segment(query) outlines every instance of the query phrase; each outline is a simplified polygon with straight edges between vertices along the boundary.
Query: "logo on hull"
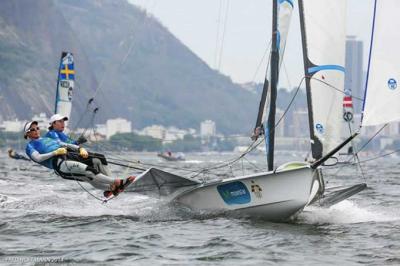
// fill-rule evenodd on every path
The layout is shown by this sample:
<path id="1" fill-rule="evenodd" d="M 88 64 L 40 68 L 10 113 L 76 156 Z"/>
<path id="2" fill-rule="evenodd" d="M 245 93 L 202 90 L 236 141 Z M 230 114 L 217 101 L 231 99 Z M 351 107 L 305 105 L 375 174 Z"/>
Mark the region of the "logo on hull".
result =
<path id="1" fill-rule="evenodd" d="M 240 204 L 246 204 L 250 202 L 251 200 L 250 194 L 248 190 L 245 185 L 241 182 L 239 181 L 235 181 L 237 182 L 234 182 L 217 186 L 217 189 L 221 197 L 224 201 L 225 203 L 229 205 Z"/>
<path id="2" fill-rule="evenodd" d="M 259 185 L 255 183 L 256 182 L 252 180 L 251 183 L 251 192 L 254 193 L 257 198 L 261 199 L 262 197 L 262 189 L 260 185 L 259 187 Z"/>

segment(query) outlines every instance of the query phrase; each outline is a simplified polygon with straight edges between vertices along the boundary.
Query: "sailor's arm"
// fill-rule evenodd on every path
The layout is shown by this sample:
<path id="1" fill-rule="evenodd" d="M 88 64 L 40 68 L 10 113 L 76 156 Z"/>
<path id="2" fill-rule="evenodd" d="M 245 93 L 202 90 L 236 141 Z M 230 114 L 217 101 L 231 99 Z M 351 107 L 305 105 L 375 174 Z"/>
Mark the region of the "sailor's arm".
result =
<path id="1" fill-rule="evenodd" d="M 71 150 L 79 152 L 79 155 L 83 158 L 87 159 L 89 155 L 88 152 L 84 148 L 74 144 L 67 143 L 60 141 L 58 141 L 59 144 L 64 147 L 71 149 Z"/>
<path id="2" fill-rule="evenodd" d="M 64 155 L 68 152 L 67 151 L 65 148 L 60 148 L 56 150 L 48 153 L 42 154 L 36 151 L 33 151 L 30 156 L 32 160 L 38 163 L 40 163 L 53 157 L 53 156 Z"/>
<path id="3" fill-rule="evenodd" d="M 80 147 L 81 146 L 69 143 L 62 142 L 60 139 L 58 142 L 60 146 L 62 146 L 70 149 L 74 151 L 79 151 Z"/>

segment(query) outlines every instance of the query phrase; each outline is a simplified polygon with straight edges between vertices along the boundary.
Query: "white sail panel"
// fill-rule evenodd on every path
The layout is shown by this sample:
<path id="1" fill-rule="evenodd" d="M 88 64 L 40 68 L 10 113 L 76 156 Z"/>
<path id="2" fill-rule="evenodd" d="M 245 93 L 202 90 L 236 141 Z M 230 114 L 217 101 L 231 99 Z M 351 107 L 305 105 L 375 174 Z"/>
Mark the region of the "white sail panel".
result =
<path id="1" fill-rule="evenodd" d="M 279 66 L 281 66 L 286 44 L 289 28 L 292 15 L 293 7 L 294 7 L 293 0 L 278 0 L 278 36 L 279 58 L 280 58 L 279 62 Z"/>
<path id="2" fill-rule="evenodd" d="M 278 20 L 277 24 L 278 32 L 277 44 L 279 48 L 279 69 L 283 61 L 284 52 L 285 50 L 288 33 L 293 10 L 294 7 L 293 0 L 273 0 L 278 2 Z M 268 96 L 264 106 L 263 117 L 262 121 L 266 121 L 268 112 L 267 110 L 270 100 Z M 271 89 L 270 86 L 270 82 L 268 85 L 268 93 Z M 267 72 L 268 77 L 272 76 L 268 73 Z M 271 70 L 269 67 L 269 71 Z"/>
<path id="3" fill-rule="evenodd" d="M 63 52 L 61 58 L 58 76 L 58 80 L 56 98 L 55 108 L 55 112 L 64 116 L 70 117 L 72 105 L 72 95 L 74 87 L 75 76 L 74 61 L 72 53 Z"/>
<path id="4" fill-rule="evenodd" d="M 324 155 L 341 143 L 341 133 L 343 125 L 343 107 L 345 64 L 345 48 L 346 0 L 327 1 L 315 0 L 303 0 L 304 26 L 307 41 L 305 49 L 306 49 L 308 58 L 306 65 L 306 76 L 311 77 L 309 88 L 311 96 L 312 118 L 314 135 L 314 139 L 317 138 L 322 145 L 322 155 Z"/>
<path id="5" fill-rule="evenodd" d="M 399 85 L 400 79 L 400 21 L 398 17 L 400 13 L 400 2 L 397 0 L 376 1 L 374 23 L 371 45 L 369 67 L 366 89 L 366 95 L 364 107 L 362 124 L 363 126 L 378 125 L 400 120 L 400 89 Z"/>

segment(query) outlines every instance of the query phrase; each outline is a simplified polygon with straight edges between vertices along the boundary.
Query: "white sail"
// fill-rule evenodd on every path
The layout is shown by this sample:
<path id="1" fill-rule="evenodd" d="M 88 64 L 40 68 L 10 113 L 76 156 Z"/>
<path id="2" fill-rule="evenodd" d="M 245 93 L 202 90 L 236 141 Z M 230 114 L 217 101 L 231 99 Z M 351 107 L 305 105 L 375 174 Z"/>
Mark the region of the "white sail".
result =
<path id="1" fill-rule="evenodd" d="M 400 90 L 399 86 L 400 76 L 400 30 L 400 21 L 398 17 L 400 13 L 400 2 L 397 0 L 386 0 L 384 1 L 375 1 L 375 10 L 373 27 L 371 41 L 370 56 L 368 68 L 368 73 L 366 85 L 366 94 L 364 106 L 362 125 L 366 126 L 383 124 L 395 121 L 400 120 Z"/>
<path id="2" fill-rule="evenodd" d="M 279 67 L 281 66 L 286 44 L 289 28 L 292 15 L 293 7 L 294 7 L 293 0 L 278 0 L 278 34 L 279 56 Z"/>
<path id="3" fill-rule="evenodd" d="M 58 80 L 56 97 L 55 108 L 55 112 L 64 116 L 70 117 L 72 104 L 72 95 L 74 87 L 75 76 L 74 61 L 72 53 L 62 52 L 58 76 Z"/>
<path id="4" fill-rule="evenodd" d="M 301 10 L 303 37 L 303 50 L 305 54 L 305 75 L 310 78 L 307 82 L 309 109 L 310 126 L 313 152 L 313 158 L 317 159 L 329 152 L 341 142 L 341 131 L 343 124 L 343 107 L 345 64 L 345 46 L 346 0 L 327 1 L 315 0 L 302 0 L 302 10 Z"/>

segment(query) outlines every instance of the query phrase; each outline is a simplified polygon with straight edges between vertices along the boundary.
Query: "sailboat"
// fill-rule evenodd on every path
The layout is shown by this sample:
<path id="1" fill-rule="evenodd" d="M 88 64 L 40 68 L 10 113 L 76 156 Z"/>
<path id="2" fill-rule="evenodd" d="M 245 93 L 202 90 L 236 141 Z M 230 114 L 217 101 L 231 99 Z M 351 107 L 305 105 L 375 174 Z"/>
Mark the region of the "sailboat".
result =
<path id="1" fill-rule="evenodd" d="M 336 1 L 330 4 L 325 1 L 299 0 L 305 75 L 306 81 L 312 156 L 312 162 L 289 162 L 275 168 L 274 161 L 274 136 L 277 87 L 279 76 L 279 70 L 285 46 L 290 20 L 294 5 L 292 0 L 273 0 L 273 19 L 271 57 L 270 65 L 265 81 L 261 98 L 259 111 L 253 136 L 253 141 L 264 135 L 267 148 L 268 171 L 243 176 L 227 178 L 213 182 L 202 182 L 170 173 L 154 168 L 150 168 L 138 177 L 131 187 L 133 191 L 166 200 L 180 203 L 194 210 L 204 212 L 233 212 L 274 221 L 279 221 L 287 219 L 302 211 L 307 205 L 324 199 L 327 206 L 336 203 L 364 189 L 365 183 L 336 191 L 329 199 L 324 197 L 325 186 L 321 169 L 325 161 L 337 152 L 354 138 L 355 134 L 344 141 L 340 140 L 340 130 L 335 126 L 342 121 L 342 105 L 343 95 L 334 90 L 327 91 L 326 87 L 344 88 L 344 57 L 345 33 L 344 28 L 345 0 Z"/>

